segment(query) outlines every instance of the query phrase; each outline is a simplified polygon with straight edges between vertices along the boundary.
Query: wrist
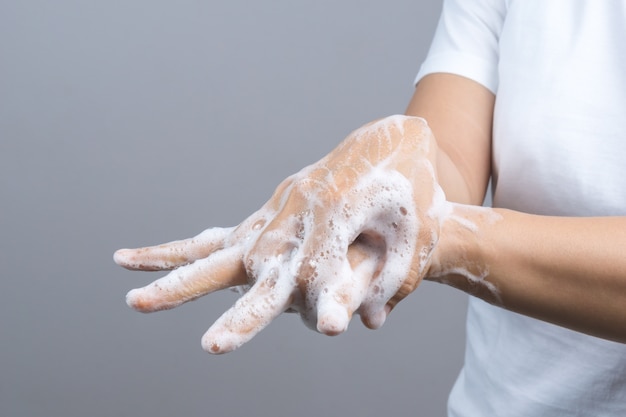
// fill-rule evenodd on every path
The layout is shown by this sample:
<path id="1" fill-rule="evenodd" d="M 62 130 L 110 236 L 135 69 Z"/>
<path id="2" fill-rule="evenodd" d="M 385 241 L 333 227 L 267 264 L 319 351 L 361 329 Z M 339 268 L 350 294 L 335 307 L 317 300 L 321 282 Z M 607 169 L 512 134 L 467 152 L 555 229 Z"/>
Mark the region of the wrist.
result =
<path id="1" fill-rule="evenodd" d="M 440 235 L 438 243 L 432 258 L 432 262 L 425 279 L 446 284 L 492 303 L 500 304 L 499 292 L 495 284 L 491 279 L 489 260 L 493 249 L 490 244 L 489 233 L 491 226 L 499 221 L 501 217 L 496 210 L 485 207 L 447 202 L 446 213 L 442 219 Z"/>

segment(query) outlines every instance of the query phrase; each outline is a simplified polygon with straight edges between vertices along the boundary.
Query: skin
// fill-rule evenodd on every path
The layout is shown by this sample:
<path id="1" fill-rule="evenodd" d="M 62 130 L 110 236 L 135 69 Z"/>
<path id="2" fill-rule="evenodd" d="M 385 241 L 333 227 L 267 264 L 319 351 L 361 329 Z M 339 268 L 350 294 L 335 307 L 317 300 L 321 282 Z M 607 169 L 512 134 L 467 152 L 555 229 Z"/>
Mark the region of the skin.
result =
<path id="1" fill-rule="evenodd" d="M 266 204 L 237 227 L 210 229 L 193 238 L 148 248 L 118 250 L 113 259 L 123 267 L 138 270 L 173 270 L 166 276 L 127 295 L 127 304 L 141 312 L 169 309 L 209 293 L 241 285 L 245 293 L 202 337 L 202 347 L 210 353 L 226 353 L 244 344 L 284 311 L 297 311 L 308 326 L 324 334 L 335 335 L 345 331 L 352 316 L 357 313 L 368 328 L 380 327 L 393 307 L 416 288 L 423 278 L 444 283 L 507 309 L 607 339 L 626 342 L 626 258 L 619 252 L 626 244 L 626 218 L 555 218 L 480 207 L 490 178 L 491 128 L 495 96 L 474 81 L 450 74 L 433 74 L 420 81 L 406 112 L 410 117 L 395 116 L 377 121 L 356 130 L 325 158 L 285 180 Z"/>
<path id="2" fill-rule="evenodd" d="M 626 217 L 562 217 L 540 216 L 500 209 L 491 210 L 501 218 L 495 221 L 469 206 L 482 204 L 490 173 L 491 127 L 495 96 L 485 88 L 469 79 L 449 74 L 433 74 L 423 79 L 417 87 L 406 113 L 427 118 L 437 140 L 439 151 L 438 175 L 448 200 L 465 204 L 454 206 L 460 216 L 475 224 L 476 228 L 472 231 L 458 222 L 448 222 L 443 226 L 439 243 L 427 279 L 445 283 L 510 310 L 605 339 L 626 343 L 626 258 L 623 251 L 626 246 Z M 460 265 L 475 273 L 487 273 L 485 280 L 498 290 L 497 297 L 484 286 L 476 286 L 470 275 L 449 272 Z"/>

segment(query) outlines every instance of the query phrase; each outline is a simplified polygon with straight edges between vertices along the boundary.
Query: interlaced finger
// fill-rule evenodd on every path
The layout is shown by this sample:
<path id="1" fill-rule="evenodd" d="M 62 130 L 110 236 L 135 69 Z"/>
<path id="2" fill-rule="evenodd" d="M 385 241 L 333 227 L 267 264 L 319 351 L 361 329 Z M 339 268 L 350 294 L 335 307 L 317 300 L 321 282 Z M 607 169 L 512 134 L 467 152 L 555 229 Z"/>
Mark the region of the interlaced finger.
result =
<path id="1" fill-rule="evenodd" d="M 319 293 L 317 304 L 317 330 L 327 335 L 337 335 L 347 330 L 351 318 L 362 302 L 366 294 L 368 285 L 372 275 L 368 273 L 372 263 L 368 262 L 360 264 L 356 273 L 351 269 L 348 261 L 344 261 L 337 272 L 337 276 L 325 283 L 323 290 Z"/>
<path id="2" fill-rule="evenodd" d="M 305 230 L 302 246 L 297 255 L 299 267 L 297 273 L 298 288 L 304 302 L 301 313 L 303 319 L 308 326 L 324 334 L 335 335 L 346 330 L 353 313 L 359 306 L 367 284 L 353 281 L 352 271 L 347 257 L 349 244 L 355 239 L 355 233 L 336 211 L 322 206 L 317 206 L 305 221 Z"/>

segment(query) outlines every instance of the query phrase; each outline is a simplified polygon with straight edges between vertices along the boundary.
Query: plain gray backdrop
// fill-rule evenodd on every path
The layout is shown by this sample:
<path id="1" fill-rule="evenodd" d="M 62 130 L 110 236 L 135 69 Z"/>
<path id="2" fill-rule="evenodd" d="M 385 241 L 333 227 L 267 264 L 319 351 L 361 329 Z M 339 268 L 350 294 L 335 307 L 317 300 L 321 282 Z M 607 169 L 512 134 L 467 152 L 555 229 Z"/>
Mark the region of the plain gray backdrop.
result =
<path id="1" fill-rule="evenodd" d="M 0 415 L 8 417 L 189 416 L 444 416 L 447 395 L 462 363 L 466 295 L 449 288 L 427 282 L 398 306 L 381 330 L 369 331 L 356 318 L 347 333 L 331 339 L 306 329 L 296 315 L 283 315 L 248 344 L 232 354 L 214 357 L 200 350 L 200 336 L 238 297 L 231 291 L 214 294 L 171 311 L 146 315 L 134 312 L 123 302 L 127 290 L 149 283 L 161 274 L 124 271 L 111 261 L 116 248 L 150 245 L 194 235 L 207 227 L 235 225 L 260 206 L 283 178 L 322 157 L 353 129 L 373 119 L 403 111 L 411 95 L 413 79 L 427 51 L 440 11 L 442 1 L 287 1 L 153 1 L 5 0 L 0 1 L 0 250 Z"/>

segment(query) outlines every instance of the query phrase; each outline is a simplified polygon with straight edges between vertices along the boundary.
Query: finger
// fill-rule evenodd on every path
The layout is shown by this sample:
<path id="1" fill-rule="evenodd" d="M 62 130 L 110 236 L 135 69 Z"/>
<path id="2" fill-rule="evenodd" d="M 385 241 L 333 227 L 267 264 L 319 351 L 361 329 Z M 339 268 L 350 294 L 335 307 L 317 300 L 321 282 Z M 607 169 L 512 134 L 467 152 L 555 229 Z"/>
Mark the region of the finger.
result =
<path id="1" fill-rule="evenodd" d="M 387 298 L 382 303 L 378 296 L 381 287 L 376 285 L 374 287 L 376 292 L 373 297 L 370 293 L 358 311 L 361 317 L 363 324 L 370 329 L 377 329 L 381 327 L 386 320 L 388 314 L 391 310 L 386 307 Z"/>
<path id="2" fill-rule="evenodd" d="M 331 282 L 326 285 L 319 294 L 319 298 L 317 302 L 317 330 L 321 333 L 332 336 L 337 335 L 346 331 L 353 314 L 358 308 L 366 294 L 369 281 L 371 277 L 371 267 L 375 262 L 368 260 L 361 263 L 354 273 L 346 260 L 338 272 L 338 276 Z"/>
<path id="3" fill-rule="evenodd" d="M 332 289 L 324 288 L 321 292 L 317 307 L 318 314 L 317 321 L 317 330 L 328 335 L 336 335 L 345 331 L 354 312 L 358 309 L 366 294 L 369 283 L 376 276 L 379 259 L 380 242 L 365 236 L 359 236 L 347 249 L 347 260 L 342 265 L 341 279 L 345 281 L 342 285 L 336 286 Z"/>
<path id="4" fill-rule="evenodd" d="M 384 323 L 387 314 L 385 310 L 380 311 L 376 311 L 366 304 L 371 297 L 370 293 L 378 294 L 381 290 L 379 284 L 380 273 L 384 265 L 386 257 L 386 244 L 382 236 L 374 234 L 361 234 L 350 246 L 348 250 L 348 257 L 352 271 L 354 282 L 361 282 L 367 286 L 366 294 L 362 297 L 362 302 L 357 311 L 364 325 L 371 329 L 375 329 L 379 327 Z"/>
<path id="5" fill-rule="evenodd" d="M 390 298 L 386 304 L 386 308 L 389 312 L 402 300 L 415 290 L 421 282 L 432 260 L 432 257 L 439 238 L 439 233 L 435 227 L 437 220 L 424 218 L 422 226 L 419 231 L 419 236 L 414 246 L 420 249 L 413 256 L 409 270 L 395 294 Z M 411 246 L 404 248 L 405 252 L 409 250 Z"/>
<path id="6" fill-rule="evenodd" d="M 173 308 L 181 304 L 195 299 L 209 293 L 234 286 L 246 284 L 247 280 L 242 260 L 242 250 L 236 246 L 218 251 L 206 258 L 172 271 L 167 275 L 142 288 L 131 290 L 126 297 L 127 304 L 135 310 L 143 312 L 151 312 Z"/>
<path id="7" fill-rule="evenodd" d="M 346 330 L 353 313 L 358 307 L 364 295 L 367 284 L 361 285 L 353 280 L 353 276 L 347 254 L 349 245 L 352 240 L 350 229 L 335 218 L 326 219 L 318 213 L 320 220 L 313 225 L 305 235 L 303 244 L 297 255 L 300 267 L 297 273 L 297 280 L 300 292 L 303 296 L 305 307 L 302 312 L 302 318 L 308 326 L 324 334 L 331 335 L 338 335 Z M 323 226 L 327 224 L 332 224 L 329 231 Z"/>
<path id="8" fill-rule="evenodd" d="M 416 288 L 420 281 L 420 275 L 418 271 L 412 270 L 411 265 L 412 255 L 410 245 L 402 245 L 398 246 L 390 245 L 387 249 L 385 256 L 385 262 L 379 274 L 371 283 L 365 300 L 359 311 L 363 322 L 366 326 L 372 329 L 380 328 L 384 323 L 392 308 L 402 299 Z"/>
<path id="9" fill-rule="evenodd" d="M 178 267 L 206 257 L 215 251 L 223 248 L 225 239 L 230 235 L 234 228 L 212 228 L 204 231 L 195 237 L 183 240 L 175 241 L 156 246 L 133 249 L 121 249 L 115 252 L 114 257 L 114 261 L 119 265 L 127 269 L 149 271 L 170 270 Z"/>
<path id="10" fill-rule="evenodd" d="M 278 316 L 287 309 L 291 302 L 294 288 L 293 280 L 289 278 L 276 267 L 272 267 L 253 285 L 249 291 L 245 294 L 226 312 L 215 322 L 203 336 L 201 341 L 203 349 L 209 353 L 218 354 L 226 353 L 234 350 L 250 340 Z"/>
<path id="11" fill-rule="evenodd" d="M 317 312 L 317 331 L 325 335 L 334 336 L 342 333 L 346 331 L 355 308 L 352 308 L 352 302 L 356 295 L 348 288 L 335 285 L 327 285 L 318 296 L 317 304 L 316 308 Z M 345 273 L 348 271 L 341 271 Z"/>

